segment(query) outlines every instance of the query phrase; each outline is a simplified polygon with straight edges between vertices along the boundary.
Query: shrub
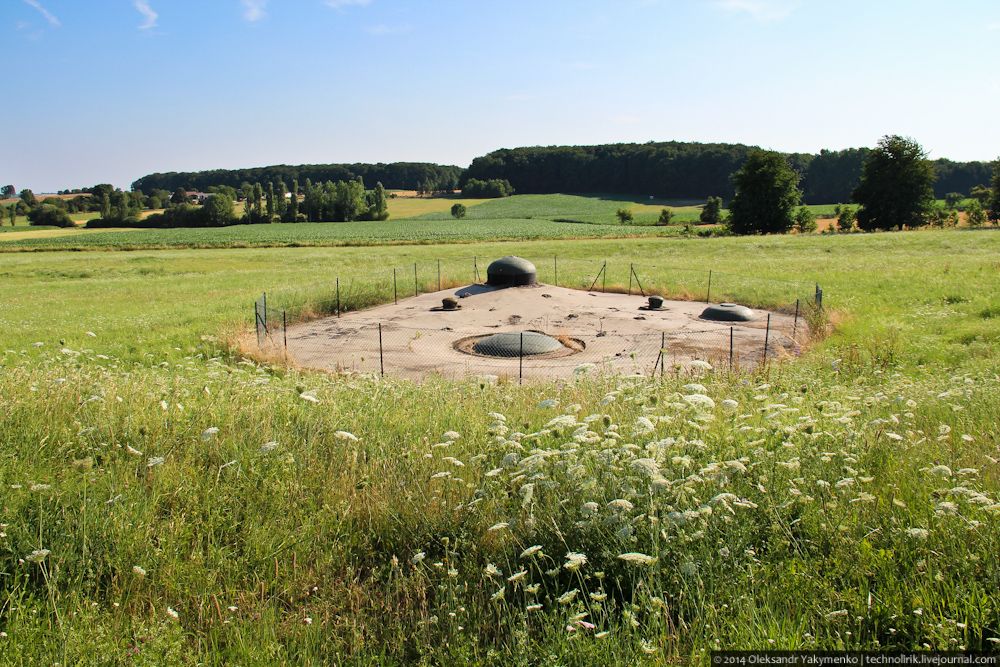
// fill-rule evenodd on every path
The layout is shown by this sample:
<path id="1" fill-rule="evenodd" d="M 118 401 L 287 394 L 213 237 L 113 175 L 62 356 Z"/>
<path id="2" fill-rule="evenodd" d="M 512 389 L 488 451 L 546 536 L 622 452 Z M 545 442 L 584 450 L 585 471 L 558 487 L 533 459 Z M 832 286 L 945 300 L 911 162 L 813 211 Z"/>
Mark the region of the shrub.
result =
<path id="1" fill-rule="evenodd" d="M 31 209 L 27 215 L 30 225 L 37 226 L 51 226 L 67 228 L 75 227 L 75 224 L 66 211 L 50 204 L 42 204 Z"/>
<path id="2" fill-rule="evenodd" d="M 700 213 L 700 222 L 704 224 L 720 224 L 721 220 L 722 202 L 721 197 L 709 196 Z"/>
<path id="3" fill-rule="evenodd" d="M 457 219 L 460 219 L 465 217 L 467 210 L 465 206 L 460 203 L 456 203 L 451 207 L 450 211 L 452 216 Z"/>
<path id="4" fill-rule="evenodd" d="M 483 198 L 498 198 L 513 195 L 515 191 L 507 179 L 496 179 L 482 180 L 473 178 L 468 180 L 462 189 L 463 195 L 468 197 Z"/>
<path id="5" fill-rule="evenodd" d="M 630 209 L 626 209 L 622 208 L 617 210 L 616 215 L 618 219 L 621 224 L 625 224 L 633 222 L 634 218 L 632 213 Z"/>
<path id="6" fill-rule="evenodd" d="M 816 216 L 808 207 L 802 206 L 795 212 L 795 222 L 794 227 L 797 232 L 802 233 L 811 233 L 816 231 L 817 227 Z"/>
<path id="7" fill-rule="evenodd" d="M 674 214 L 671 210 L 667 208 L 663 208 L 660 213 L 657 221 L 657 225 L 666 226 L 670 224 Z"/>

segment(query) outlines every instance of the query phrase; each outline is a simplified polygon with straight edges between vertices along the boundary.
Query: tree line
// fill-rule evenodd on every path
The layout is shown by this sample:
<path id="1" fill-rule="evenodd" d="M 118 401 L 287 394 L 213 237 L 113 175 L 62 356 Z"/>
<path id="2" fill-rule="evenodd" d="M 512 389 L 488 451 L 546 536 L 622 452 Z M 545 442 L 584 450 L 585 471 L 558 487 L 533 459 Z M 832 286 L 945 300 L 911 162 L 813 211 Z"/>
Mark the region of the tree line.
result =
<path id="1" fill-rule="evenodd" d="M 263 167 L 227 170 L 223 169 L 189 172 L 156 173 L 141 177 L 132 184 L 132 188 L 148 195 L 156 191 L 172 192 L 179 188 L 191 191 L 208 192 L 211 186 L 226 186 L 239 189 L 243 183 L 291 183 L 295 181 L 302 183 L 350 182 L 359 178 L 366 182 L 381 182 L 385 188 L 415 190 L 428 193 L 455 190 L 463 171 L 461 167 L 426 163 L 397 162 L 385 164 L 344 164 L 276 165 Z"/>
<path id="2" fill-rule="evenodd" d="M 944 207 L 940 207 L 935 200 L 936 165 L 915 140 L 897 135 L 886 135 L 865 156 L 857 184 L 849 195 L 859 208 L 841 207 L 836 211 L 837 227 L 843 231 L 877 231 L 920 228 L 927 225 L 952 226 L 958 223 L 957 207 L 962 199 L 960 193 L 949 193 Z M 750 152 L 741 168 L 732 175 L 735 192 L 730 204 L 726 226 L 734 234 L 783 233 L 791 230 L 810 231 L 816 228 L 815 217 L 801 203 L 800 175 L 781 153 L 756 149 Z M 978 227 L 991 220 L 1000 226 L 1000 159 L 989 165 L 985 175 L 991 187 L 984 187 L 964 207 L 969 226 Z"/>
<path id="3" fill-rule="evenodd" d="M 674 199 L 703 199 L 709 196 L 720 196 L 729 201 L 735 193 L 735 184 L 730 178 L 746 161 L 755 148 L 740 144 L 671 142 L 643 144 L 615 144 L 588 146 L 560 146 L 501 149 L 475 159 L 462 175 L 460 187 L 472 180 L 506 179 L 519 193 L 600 192 L 623 194 L 645 194 Z M 838 151 L 824 150 L 817 154 L 795 153 L 781 154 L 800 178 L 804 202 L 808 204 L 848 202 L 860 179 L 863 166 L 871 151 L 866 147 Z M 938 199 L 950 192 L 970 192 L 975 186 L 987 183 L 990 177 L 990 164 L 983 162 L 962 163 L 941 159 L 934 162 L 937 178 L 933 187 Z"/>

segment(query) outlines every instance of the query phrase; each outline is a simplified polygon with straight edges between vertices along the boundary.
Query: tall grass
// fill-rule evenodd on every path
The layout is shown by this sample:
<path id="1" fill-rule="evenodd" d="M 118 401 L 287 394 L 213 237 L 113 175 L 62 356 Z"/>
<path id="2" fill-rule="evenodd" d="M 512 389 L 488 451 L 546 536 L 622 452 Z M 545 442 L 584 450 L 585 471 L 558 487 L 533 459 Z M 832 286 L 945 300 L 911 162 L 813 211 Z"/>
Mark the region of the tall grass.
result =
<path id="1" fill-rule="evenodd" d="M 738 260 L 732 271 L 770 279 L 819 279 L 840 319 L 835 334 L 800 360 L 735 378 L 711 372 L 656 380 L 579 375 L 569 382 L 520 386 L 475 380 L 416 384 L 361 375 L 337 377 L 266 367 L 241 359 L 220 342 L 228 329 L 242 327 L 260 288 L 441 257 L 463 272 L 469 248 L 300 249 L 8 255 L 2 268 L 0 378 L 0 662 L 16 664 L 249 664 L 658 663 L 702 656 L 714 648 L 996 649 L 1000 631 L 1000 457 L 995 295 L 999 280 L 996 233 L 941 232 L 854 237 L 684 241 L 604 241 L 476 246 L 475 255 L 564 256 L 570 280 L 599 258 L 618 264 L 642 252 L 655 258 L 657 280 Z M 322 292 L 305 289 L 300 304 Z"/>

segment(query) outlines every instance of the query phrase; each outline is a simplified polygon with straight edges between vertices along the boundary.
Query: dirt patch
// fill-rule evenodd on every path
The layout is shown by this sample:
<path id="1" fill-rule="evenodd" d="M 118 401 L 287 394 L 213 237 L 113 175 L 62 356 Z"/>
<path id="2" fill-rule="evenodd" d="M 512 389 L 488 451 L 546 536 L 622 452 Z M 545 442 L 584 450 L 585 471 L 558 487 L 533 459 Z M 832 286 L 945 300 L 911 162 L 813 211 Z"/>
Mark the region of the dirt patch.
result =
<path id="1" fill-rule="evenodd" d="M 664 301 L 665 310 L 641 310 L 648 300 L 640 295 L 592 292 L 545 285 L 529 288 L 492 289 L 482 284 L 443 290 L 360 311 L 291 326 L 287 333 L 289 358 L 298 366 L 331 371 L 382 372 L 418 379 L 434 374 L 452 377 L 476 375 L 536 378 L 566 378 L 580 372 L 610 372 L 622 374 L 645 374 L 690 368 L 695 360 L 706 361 L 716 367 L 759 365 L 764 360 L 797 353 L 808 332 L 806 322 L 784 313 L 771 312 L 771 328 L 767 330 L 767 311 L 757 310 L 753 321 L 730 323 L 706 321 L 699 317 L 706 304 L 692 301 Z M 523 360 L 469 355 L 462 347 L 469 341 L 496 332 L 536 331 L 554 337 L 566 347 L 566 353 L 525 356 Z M 436 309 L 444 297 L 458 298 L 462 309 L 446 313 Z"/>

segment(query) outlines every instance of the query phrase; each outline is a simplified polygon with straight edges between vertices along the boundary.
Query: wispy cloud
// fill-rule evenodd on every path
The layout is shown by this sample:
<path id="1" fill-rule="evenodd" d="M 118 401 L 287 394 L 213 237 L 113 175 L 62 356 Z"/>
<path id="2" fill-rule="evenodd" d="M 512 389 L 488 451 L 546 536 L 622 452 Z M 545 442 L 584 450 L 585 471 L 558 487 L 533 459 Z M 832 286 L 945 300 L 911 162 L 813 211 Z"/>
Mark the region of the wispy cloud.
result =
<path id="1" fill-rule="evenodd" d="M 398 25 L 376 24 L 365 28 L 365 31 L 369 34 L 375 36 L 385 36 L 406 34 L 412 31 L 412 26 L 408 25 Z"/>
<path id="2" fill-rule="evenodd" d="M 336 9 L 341 9 L 349 7 L 363 7 L 371 4 L 373 0 L 324 0 L 324 3 L 329 7 Z"/>
<path id="3" fill-rule="evenodd" d="M 150 6 L 146 0 L 134 0 L 133 4 L 136 10 L 143 16 L 144 20 L 139 26 L 139 30 L 147 30 L 156 27 L 158 18 L 158 14 Z"/>
<path id="4" fill-rule="evenodd" d="M 243 13 L 243 17 L 246 21 L 255 22 L 263 19 L 266 15 L 265 9 L 267 4 L 267 0 L 241 0 L 244 9 Z"/>
<path id="5" fill-rule="evenodd" d="M 52 27 L 60 27 L 61 23 L 59 19 L 50 12 L 37 0 L 24 0 L 25 3 L 38 11 Z"/>
<path id="6" fill-rule="evenodd" d="M 786 18 L 795 11 L 799 4 L 798 0 L 716 0 L 715 5 L 730 13 L 748 15 L 757 21 L 766 22 L 778 21 Z"/>

